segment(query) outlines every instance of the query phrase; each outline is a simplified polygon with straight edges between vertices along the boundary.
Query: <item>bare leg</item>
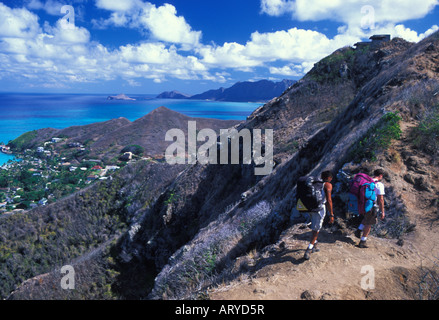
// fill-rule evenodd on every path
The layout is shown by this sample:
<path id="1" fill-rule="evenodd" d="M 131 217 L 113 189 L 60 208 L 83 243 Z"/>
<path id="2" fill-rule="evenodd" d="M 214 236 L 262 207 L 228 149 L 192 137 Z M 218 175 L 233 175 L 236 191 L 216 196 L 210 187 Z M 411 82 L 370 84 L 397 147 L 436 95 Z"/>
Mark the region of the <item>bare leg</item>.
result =
<path id="1" fill-rule="evenodd" d="M 312 231 L 312 235 L 310 243 L 313 245 L 316 243 L 319 233 L 319 231 Z"/>

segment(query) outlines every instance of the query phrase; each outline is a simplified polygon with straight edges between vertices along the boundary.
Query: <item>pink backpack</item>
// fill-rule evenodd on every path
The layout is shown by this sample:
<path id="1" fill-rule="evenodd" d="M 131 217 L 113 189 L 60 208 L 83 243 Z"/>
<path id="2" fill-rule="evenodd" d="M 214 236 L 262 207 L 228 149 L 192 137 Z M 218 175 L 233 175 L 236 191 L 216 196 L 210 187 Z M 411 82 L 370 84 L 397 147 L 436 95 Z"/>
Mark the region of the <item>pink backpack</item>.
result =
<path id="1" fill-rule="evenodd" d="M 375 182 L 372 177 L 371 177 L 366 174 L 362 173 L 357 173 L 354 177 L 352 181 L 350 182 L 349 187 L 349 193 L 357 197 L 358 203 L 358 213 L 363 216 L 366 212 L 365 211 L 365 205 L 366 201 L 364 189 L 364 185 L 367 184 L 371 183 L 375 183 Z"/>

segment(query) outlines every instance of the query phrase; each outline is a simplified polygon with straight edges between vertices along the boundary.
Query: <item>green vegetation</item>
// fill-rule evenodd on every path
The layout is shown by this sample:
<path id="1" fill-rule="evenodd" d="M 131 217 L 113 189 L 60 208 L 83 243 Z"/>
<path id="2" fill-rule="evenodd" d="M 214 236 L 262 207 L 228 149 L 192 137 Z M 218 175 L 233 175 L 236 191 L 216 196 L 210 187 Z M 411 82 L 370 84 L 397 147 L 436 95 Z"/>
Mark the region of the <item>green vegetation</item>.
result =
<path id="1" fill-rule="evenodd" d="M 174 191 L 172 191 L 169 197 L 164 203 L 165 206 L 169 206 L 167 205 L 174 203 L 176 201 L 177 197 Z"/>
<path id="2" fill-rule="evenodd" d="M 417 127 L 413 131 L 413 142 L 416 147 L 433 156 L 436 157 L 439 155 L 439 104 L 425 113 L 422 118 Z"/>
<path id="3" fill-rule="evenodd" d="M 81 166 L 81 168 L 62 165 L 58 163 L 54 165 L 44 161 L 37 161 L 28 159 L 13 163 L 9 165 L 7 170 L 0 170 L 0 188 L 4 188 L 8 191 L 3 191 L 3 195 L 1 198 L 7 200 L 10 205 L 6 211 L 17 209 L 30 209 L 34 206 L 38 206 L 38 202 L 45 204 L 47 199 L 49 204 L 76 191 L 83 188 L 90 182 L 89 175 L 95 176 L 100 173 L 85 165 Z"/>
<path id="4" fill-rule="evenodd" d="M 19 152 L 24 150 L 24 149 L 28 147 L 29 143 L 34 139 L 35 139 L 37 135 L 37 131 L 31 131 L 23 134 L 17 138 L 9 142 L 8 145 L 10 148 L 15 150 Z"/>
<path id="5" fill-rule="evenodd" d="M 9 143 L 12 151 L 19 157 L 21 161 L 11 161 L 0 170 L 0 186 L 2 194 L 0 209 L 0 214 L 7 212 L 17 213 L 13 209 L 21 209 L 26 210 L 52 203 L 81 189 L 98 179 L 107 179 L 109 174 L 113 174 L 114 170 L 105 170 L 97 166 L 103 162 L 86 160 L 82 157 L 90 151 L 79 143 L 71 143 L 48 141 L 33 145 L 32 141 L 37 137 L 38 131 L 32 131 L 24 134 Z M 57 143 L 59 148 L 55 148 Z"/>
<path id="6" fill-rule="evenodd" d="M 84 191 L 76 194 L 55 208 L 34 211 L 30 214 L 26 213 L 18 213 L 0 219 L 0 298 L 4 299 L 22 282 L 39 274 L 43 274 L 52 270 L 57 266 L 61 266 L 92 249 L 96 248 L 112 237 L 119 235 L 127 229 L 126 218 L 123 201 L 120 197 L 119 192 L 122 186 L 122 179 L 113 179 L 110 183 L 106 181 L 96 185 L 93 189 Z"/>
<path id="7" fill-rule="evenodd" d="M 144 150 L 145 151 L 143 147 L 138 145 L 131 145 L 126 147 L 120 152 L 123 153 L 130 152 L 138 156 L 142 156 L 144 154 Z"/>
<path id="8" fill-rule="evenodd" d="M 343 63 L 346 63 L 348 67 L 353 65 L 356 56 L 365 52 L 362 50 L 358 51 L 351 48 L 345 48 L 334 53 L 318 62 L 312 70 L 308 73 L 307 77 L 317 82 L 322 83 L 327 81 L 336 82 L 342 79 L 340 73 L 340 69 Z"/>
<path id="9" fill-rule="evenodd" d="M 400 138 L 402 132 L 400 126 L 401 117 L 396 113 L 391 112 L 383 116 L 377 124 L 370 129 L 368 131 L 351 149 L 349 153 L 349 160 L 358 163 L 364 160 L 372 161 L 373 162 L 377 160 L 378 153 L 381 152 L 390 146 L 392 140 Z"/>

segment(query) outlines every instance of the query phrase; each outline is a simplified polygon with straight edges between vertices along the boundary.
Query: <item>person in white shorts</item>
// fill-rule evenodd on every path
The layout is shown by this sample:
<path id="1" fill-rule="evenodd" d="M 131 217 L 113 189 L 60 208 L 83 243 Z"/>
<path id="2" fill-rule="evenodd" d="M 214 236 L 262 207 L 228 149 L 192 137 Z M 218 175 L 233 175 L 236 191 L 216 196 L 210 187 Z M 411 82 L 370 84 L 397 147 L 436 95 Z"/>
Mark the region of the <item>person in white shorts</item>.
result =
<path id="1" fill-rule="evenodd" d="M 318 252 L 317 241 L 318 235 L 323 225 L 323 222 L 327 211 L 329 212 L 331 225 L 334 221 L 334 217 L 332 201 L 332 186 L 331 182 L 333 178 L 331 171 L 324 171 L 321 175 L 321 177 L 324 182 L 322 190 L 324 200 L 321 207 L 318 211 L 310 212 L 309 213 L 311 217 L 311 226 L 312 233 L 311 240 L 305 252 L 304 259 L 309 261 L 311 253 Z"/>

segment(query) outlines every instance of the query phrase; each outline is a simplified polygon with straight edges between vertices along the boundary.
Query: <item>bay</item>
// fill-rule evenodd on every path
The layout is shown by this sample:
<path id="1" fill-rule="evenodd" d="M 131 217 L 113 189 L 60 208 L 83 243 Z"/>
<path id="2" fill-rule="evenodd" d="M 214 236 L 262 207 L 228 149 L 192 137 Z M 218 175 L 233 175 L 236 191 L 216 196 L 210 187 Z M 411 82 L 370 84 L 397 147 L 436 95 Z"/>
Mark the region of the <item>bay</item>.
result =
<path id="1" fill-rule="evenodd" d="M 26 132 L 48 127 L 60 129 L 72 126 L 89 124 L 124 117 L 131 121 L 138 119 L 159 107 L 163 106 L 191 117 L 213 118 L 227 120 L 243 120 L 264 103 L 221 102 L 215 101 L 155 99 L 155 95 L 128 95 L 137 100 L 107 100 L 108 95 L 98 94 L 93 95 L 87 94 L 56 94 L 12 93 L 0 93 L 0 142 L 5 144 Z M 0 166 L 15 157 L 0 153 Z"/>

